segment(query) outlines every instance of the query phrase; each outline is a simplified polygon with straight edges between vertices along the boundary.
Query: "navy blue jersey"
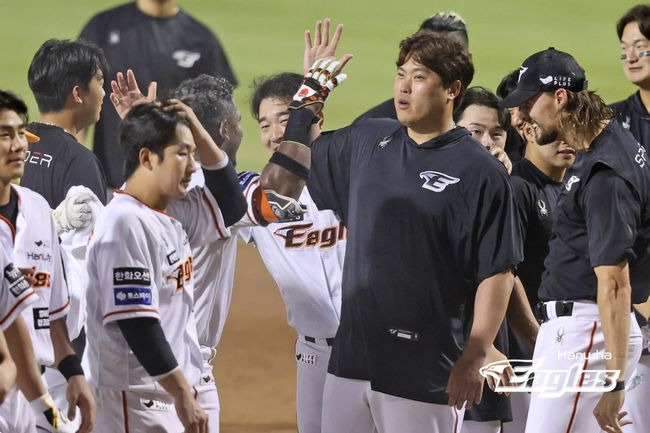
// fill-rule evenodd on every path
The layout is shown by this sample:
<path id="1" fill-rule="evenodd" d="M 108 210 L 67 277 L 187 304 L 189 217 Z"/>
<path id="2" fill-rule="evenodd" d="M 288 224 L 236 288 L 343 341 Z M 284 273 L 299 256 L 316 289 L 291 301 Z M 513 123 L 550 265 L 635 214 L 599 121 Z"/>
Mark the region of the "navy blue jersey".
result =
<path id="1" fill-rule="evenodd" d="M 357 117 L 354 121 L 354 124 L 362 120 L 374 118 L 382 118 L 397 119 L 397 115 L 394 101 L 393 97 L 379 104 Z"/>
<path id="2" fill-rule="evenodd" d="M 539 300 L 597 300 L 597 279 L 593 268 L 599 266 L 614 265 L 627 260 L 630 264 L 633 303 L 645 302 L 650 292 L 650 172 L 645 149 L 615 120 L 610 122 L 594 140 L 587 152 L 581 152 L 576 163 L 567 171 L 556 209 L 557 214 L 550 243 L 550 251 L 545 263 L 545 270 L 539 292 Z"/>
<path id="3" fill-rule="evenodd" d="M 637 91 L 626 99 L 609 105 L 614 111 L 618 120 L 624 128 L 629 130 L 632 134 L 647 151 L 650 145 L 650 115 L 641 100 L 639 91 Z"/>
<path id="4" fill-rule="evenodd" d="M 153 17 L 144 13 L 132 2 L 100 13 L 91 18 L 81 32 L 80 38 L 93 42 L 103 49 L 110 67 L 110 74 L 105 78 L 104 87 L 106 94 L 102 108 L 100 121 L 96 124 L 93 149 L 105 169 L 109 186 L 118 187 L 123 184 L 124 162 L 123 153 L 119 144 L 119 119 L 110 101 L 111 81 L 117 72 L 126 72 L 128 68 L 133 70 L 143 91 L 150 81 L 158 81 L 158 97 L 165 97 L 184 80 L 196 77 L 202 73 L 223 77 L 236 86 L 237 81 L 219 40 L 209 28 L 182 10 L 172 17 Z"/>
<path id="5" fill-rule="evenodd" d="M 409 399 L 446 405 L 448 398 L 445 391 L 450 370 L 462 352 L 476 289 L 481 281 L 516 265 L 522 258 L 522 247 L 511 185 L 505 168 L 470 137 L 466 129 L 458 128 L 419 145 L 409 138 L 406 128 L 394 120 L 370 119 L 320 137 L 312 145 L 311 173 L 307 184 L 316 204 L 322 209 L 332 209 L 341 217 L 348 229 L 348 242 L 343 273 L 341 322 L 333 347 L 328 372 L 344 378 L 370 380 L 373 390 Z"/>
<path id="6" fill-rule="evenodd" d="M 21 179 L 20 184 L 40 194 L 47 200 L 50 207 L 54 209 L 64 200 L 69 189 L 74 186 L 81 185 L 89 188 L 103 204 L 106 204 L 107 182 L 101 165 L 97 157 L 89 150 L 77 141 L 75 137 L 59 127 L 36 122 L 28 125 L 27 129 L 41 138 L 39 142 L 29 144 L 28 154 L 25 163 L 25 171 Z"/>

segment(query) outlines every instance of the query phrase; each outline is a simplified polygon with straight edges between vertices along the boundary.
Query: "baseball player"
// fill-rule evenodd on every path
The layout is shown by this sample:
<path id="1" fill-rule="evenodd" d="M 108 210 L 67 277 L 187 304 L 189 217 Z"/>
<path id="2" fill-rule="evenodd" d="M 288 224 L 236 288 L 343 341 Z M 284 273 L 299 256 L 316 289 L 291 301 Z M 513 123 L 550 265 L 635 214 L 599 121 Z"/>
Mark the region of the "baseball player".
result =
<path id="1" fill-rule="evenodd" d="M 609 432 L 621 432 L 621 426 L 627 423 L 622 412 L 626 382 L 634 370 L 641 353 L 641 333 L 631 311 L 633 303 L 645 303 L 650 292 L 650 256 L 647 251 L 650 225 L 644 216 L 650 209 L 650 169 L 646 162 L 646 150 L 613 118 L 613 113 L 595 93 L 587 90 L 585 73 L 572 56 L 564 52 L 551 48 L 534 54 L 523 62 L 516 90 L 501 102 L 507 107 L 518 106 L 526 111 L 533 125 L 537 142 L 544 146 L 561 139 L 577 150 L 585 150 L 565 175 L 566 180 L 558 198 L 555 221 L 544 272 L 538 294 L 538 316 L 544 321 L 539 330 L 533 357 L 540 365 L 532 386 L 543 388 L 549 379 L 548 370 L 561 374 L 574 387 L 560 390 L 561 396 L 546 398 L 539 392 L 532 393 L 526 433 L 555 431 L 592 432 L 602 429 Z M 599 373 L 585 373 L 585 369 Z"/>
<path id="2" fill-rule="evenodd" d="M 520 259 L 521 251 L 515 220 L 514 201 L 506 170 L 468 135 L 467 129 L 454 127 L 452 116 L 454 100 L 462 94 L 473 73 L 473 66 L 464 48 L 450 37 L 421 32 L 401 42 L 394 91 L 399 122 L 390 119 L 368 120 L 320 137 L 310 144 L 309 128 L 330 90 L 345 78 L 339 71 L 351 56 L 316 61 L 293 100 L 284 140 L 261 175 L 261 187 L 284 196 L 297 197 L 307 179 L 310 195 L 320 209 L 333 209 L 349 230 L 342 284 L 341 322 L 334 341 L 323 396 L 323 432 L 392 432 L 453 431 L 462 425 L 463 404 L 480 402 L 483 381 L 478 371 L 494 350 L 492 344 L 504 315 L 513 280 L 511 269 Z M 463 331 L 464 324 L 471 329 L 467 343 Z"/>
<path id="3" fill-rule="evenodd" d="M 190 108 L 175 99 L 162 108 L 153 102 L 132 108 L 122 123 L 121 141 L 126 153 L 126 187 L 109 203 L 95 225 L 88 256 L 89 279 L 88 314 L 89 355 L 98 402 L 98 431 L 112 432 L 121 430 L 148 431 L 162 429 L 170 431 L 208 432 L 208 418 L 195 399 L 203 365 L 193 308 L 195 262 L 190 249 L 230 236 L 228 226 L 240 220 L 245 210 L 245 204 L 235 172 L 226 155 L 217 147 Z M 193 155 L 195 148 L 200 153 L 206 187 L 188 189 L 195 166 Z"/>
<path id="4" fill-rule="evenodd" d="M 625 13 L 618 22 L 616 27 L 621 46 L 621 61 L 626 78 L 638 87 L 637 91 L 624 100 L 611 105 L 617 118 L 623 127 L 629 130 L 642 146 L 647 150 L 650 145 L 650 122 L 648 122 L 648 108 L 650 93 L 650 34 L 647 29 L 650 24 L 650 5 L 642 4 L 634 7 Z M 650 324 L 648 324 L 648 312 L 637 313 L 636 318 L 644 333 L 644 346 L 636 371 L 627 386 L 625 406 L 629 413 L 628 417 L 632 422 L 631 426 L 626 428 L 628 432 L 639 432 L 650 431 L 650 417 L 647 416 L 646 407 L 650 397 L 650 349 L 647 340 L 650 335 Z"/>
<path id="5" fill-rule="evenodd" d="M 58 240 L 50 208 L 42 197 L 27 188 L 11 184 L 10 180 L 15 180 L 22 175 L 27 144 L 26 140 L 15 140 L 7 142 L 7 181 L 3 182 L 1 194 L 6 200 L 0 220 L 0 231 L 13 249 L 14 262 L 28 277 L 38 297 L 34 303 L 22 311 L 22 317 L 27 326 L 33 344 L 36 361 L 39 366 L 56 366 L 67 380 L 67 396 L 70 407 L 68 414 L 73 419 L 77 405 L 81 410 L 82 421 L 80 431 L 86 432 L 92 430 L 94 419 L 94 399 L 84 377 L 80 362 L 75 354 L 68 337 L 65 316 L 69 308 L 69 300 L 62 269 Z M 54 419 L 50 416 L 55 408 L 42 383 L 32 383 L 31 390 L 22 389 L 37 416 L 36 425 L 48 431 L 66 431 L 67 419 L 59 417 L 58 410 Z M 1 98 L 5 108 L 2 112 L 6 122 L 15 129 L 20 130 L 23 138 L 27 109 L 23 102 L 8 92 L 2 92 Z"/>

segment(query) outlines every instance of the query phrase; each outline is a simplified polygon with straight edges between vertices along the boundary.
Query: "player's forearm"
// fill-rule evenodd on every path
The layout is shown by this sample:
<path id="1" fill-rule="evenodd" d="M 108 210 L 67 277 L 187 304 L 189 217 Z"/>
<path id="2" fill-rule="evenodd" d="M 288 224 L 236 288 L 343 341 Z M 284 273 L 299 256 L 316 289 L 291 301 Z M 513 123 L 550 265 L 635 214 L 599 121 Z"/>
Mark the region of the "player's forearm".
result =
<path id="1" fill-rule="evenodd" d="M 70 355 L 75 355 L 75 351 L 69 338 L 65 317 L 50 322 L 50 333 L 54 349 L 55 359 L 55 365 L 59 364 L 61 360 Z"/>
<path id="2" fill-rule="evenodd" d="M 30 336 L 27 327 L 22 319 L 19 315 L 10 327 L 5 330 L 5 335 L 11 356 L 16 364 L 21 366 L 17 371 L 16 382 L 19 388 L 30 402 L 46 393 L 46 389 L 42 381 L 40 369 L 36 361 Z"/>
<path id="3" fill-rule="evenodd" d="M 484 280 L 478 286 L 475 300 L 473 321 L 468 342 L 464 351 L 474 353 L 487 354 L 496 337 L 498 331 L 504 319 L 514 282 L 514 276 L 511 269 L 502 272 Z"/>
<path id="4" fill-rule="evenodd" d="M 616 370 L 620 371 L 619 381 L 625 379 L 630 325 L 631 299 L 631 286 L 629 280 L 629 268 L 626 262 L 615 266 L 601 266 L 594 269 L 598 278 L 598 288 L 597 299 L 601 323 L 605 338 L 605 351 L 612 356 L 606 356 L 605 361 L 608 370 Z"/>
<path id="5" fill-rule="evenodd" d="M 191 389 L 183 373 L 179 370 L 176 370 L 158 380 L 160 384 L 176 401 L 184 398 L 193 398 Z"/>
<path id="6" fill-rule="evenodd" d="M 508 323 L 517 336 L 527 343 L 533 348 L 539 328 L 539 325 L 532 310 L 523 285 L 518 277 L 514 277 L 514 287 L 509 302 L 507 312 L 507 317 Z"/>
<path id="7" fill-rule="evenodd" d="M 0 371 L 2 371 L 2 375 L 10 381 L 11 387 L 16 380 L 17 376 L 17 370 L 16 365 L 10 353 L 4 333 L 0 330 Z"/>
<path id="8" fill-rule="evenodd" d="M 199 156 L 202 165 L 208 167 L 218 166 L 227 158 L 226 154 L 218 147 L 204 127 L 197 121 L 195 125 L 194 121 L 190 123 L 190 127 L 196 146 Z"/>

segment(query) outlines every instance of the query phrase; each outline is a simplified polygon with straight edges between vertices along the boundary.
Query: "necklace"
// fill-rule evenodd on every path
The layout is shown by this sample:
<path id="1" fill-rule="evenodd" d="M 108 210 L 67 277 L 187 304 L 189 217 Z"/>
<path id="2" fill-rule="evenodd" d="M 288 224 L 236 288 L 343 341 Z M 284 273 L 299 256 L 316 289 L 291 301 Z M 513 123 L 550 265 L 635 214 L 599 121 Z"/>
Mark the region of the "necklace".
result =
<path id="1" fill-rule="evenodd" d="M 60 129 L 72 136 L 74 137 L 74 133 L 73 135 L 71 132 L 60 126 L 52 123 L 40 121 L 36 121 L 33 123 L 36 123 L 53 127 Z"/>

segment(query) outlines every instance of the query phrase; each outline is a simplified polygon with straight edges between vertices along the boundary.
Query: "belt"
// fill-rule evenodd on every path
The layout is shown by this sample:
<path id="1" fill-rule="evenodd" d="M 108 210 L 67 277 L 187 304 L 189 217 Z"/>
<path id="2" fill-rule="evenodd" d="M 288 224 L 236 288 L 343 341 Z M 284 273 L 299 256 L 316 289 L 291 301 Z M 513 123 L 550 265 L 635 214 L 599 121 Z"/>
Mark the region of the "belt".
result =
<path id="1" fill-rule="evenodd" d="M 332 346 L 334 341 L 334 338 L 317 339 L 317 338 L 312 337 L 308 336 L 304 336 L 304 340 L 311 343 L 318 344 L 324 341 L 327 345 L 328 346 Z"/>
<path id="2" fill-rule="evenodd" d="M 574 302 L 572 301 L 555 301 L 555 312 L 557 317 L 571 316 L 573 312 Z M 535 307 L 535 311 L 538 321 L 541 323 L 547 322 L 549 319 L 547 309 L 547 304 L 544 302 L 539 302 Z"/>

